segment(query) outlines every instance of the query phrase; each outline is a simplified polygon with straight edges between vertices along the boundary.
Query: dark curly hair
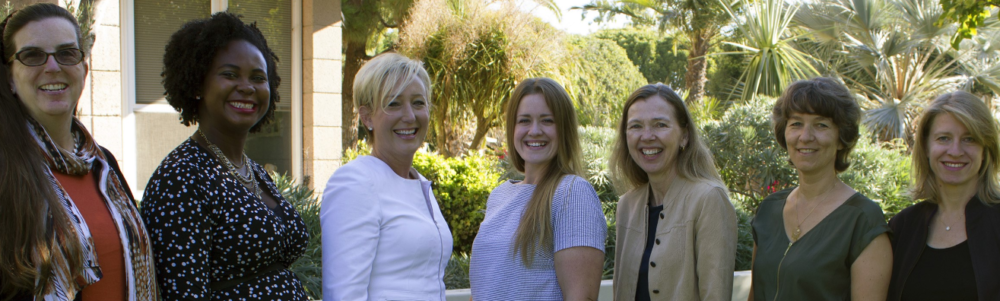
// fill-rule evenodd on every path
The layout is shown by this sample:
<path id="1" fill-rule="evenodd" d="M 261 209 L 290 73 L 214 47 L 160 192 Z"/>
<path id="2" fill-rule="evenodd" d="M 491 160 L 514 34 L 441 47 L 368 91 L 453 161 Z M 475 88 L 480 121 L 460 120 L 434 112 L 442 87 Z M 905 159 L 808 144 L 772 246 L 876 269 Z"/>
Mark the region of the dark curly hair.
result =
<path id="1" fill-rule="evenodd" d="M 267 75 L 270 92 L 269 107 L 263 118 L 249 130 L 253 133 L 259 131 L 262 126 L 270 122 L 273 118 L 276 104 L 279 100 L 277 89 L 281 81 L 277 71 L 278 57 L 268 46 L 264 36 L 255 23 L 247 24 L 241 21 L 240 16 L 225 12 L 219 12 L 206 19 L 193 20 L 185 24 L 172 35 L 166 47 L 163 60 L 164 68 L 161 74 L 166 98 L 169 104 L 180 113 L 181 122 L 187 126 L 198 123 L 199 104 L 200 100 L 195 98 L 202 92 L 205 78 L 217 52 L 233 40 L 244 40 L 255 46 L 262 54 L 267 65 Z"/>
<path id="2" fill-rule="evenodd" d="M 848 157 L 860 136 L 859 127 L 861 112 L 860 108 L 850 91 L 842 84 L 831 78 L 818 77 L 808 80 L 802 80 L 792 83 L 777 100 L 772 111 L 772 121 L 776 140 L 781 147 L 787 149 L 785 134 L 786 125 L 792 112 L 817 115 L 832 119 L 833 123 L 837 126 L 839 133 L 838 140 L 844 147 L 836 152 L 835 169 L 838 173 L 847 170 L 851 163 Z"/>

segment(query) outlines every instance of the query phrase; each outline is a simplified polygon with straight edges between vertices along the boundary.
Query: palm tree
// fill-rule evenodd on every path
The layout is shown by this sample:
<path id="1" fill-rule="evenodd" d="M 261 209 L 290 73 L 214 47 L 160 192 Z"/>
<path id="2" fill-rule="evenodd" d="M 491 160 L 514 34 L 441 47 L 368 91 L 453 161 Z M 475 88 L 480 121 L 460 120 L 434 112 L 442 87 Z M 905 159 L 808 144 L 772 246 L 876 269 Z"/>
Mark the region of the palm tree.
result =
<path id="1" fill-rule="evenodd" d="M 859 97 L 865 111 L 864 122 L 877 138 L 884 141 L 899 138 L 910 139 L 912 131 L 912 121 L 924 103 L 935 96 L 956 89 L 962 77 L 956 75 L 955 55 L 947 46 L 949 29 L 933 25 L 941 13 L 934 0 L 835 0 L 807 4 L 796 14 L 795 21 L 799 31 L 811 40 L 802 47 L 820 59 L 822 70 L 828 75 L 841 78 Z"/>
<path id="2" fill-rule="evenodd" d="M 687 36 L 691 45 L 689 59 L 685 76 L 685 89 L 688 93 L 687 102 L 698 102 L 705 96 L 705 85 L 707 81 L 707 55 L 713 39 L 718 35 L 722 27 L 728 25 L 731 19 L 730 15 L 726 13 L 724 7 L 731 6 L 716 0 L 594 0 L 589 4 L 572 9 L 582 9 L 584 13 L 597 11 L 598 15 L 594 20 L 600 22 L 604 22 L 615 16 L 620 15 L 629 17 L 634 25 L 644 26 L 649 25 L 656 26 L 661 34 L 671 30 L 680 32 Z"/>
<path id="3" fill-rule="evenodd" d="M 723 42 L 743 50 L 742 51 L 722 53 L 718 55 L 736 54 L 745 56 L 748 63 L 740 79 L 743 84 L 742 97 L 746 101 L 759 93 L 774 96 L 780 94 L 784 88 L 796 80 L 814 77 L 819 73 L 813 65 L 816 60 L 812 56 L 797 49 L 795 41 L 802 36 L 791 34 L 789 25 L 800 5 L 788 5 L 782 0 L 764 0 L 744 5 L 744 15 L 738 16 L 726 6 L 726 11 L 732 19 L 737 20 L 737 29 L 744 38 L 743 43 Z"/>

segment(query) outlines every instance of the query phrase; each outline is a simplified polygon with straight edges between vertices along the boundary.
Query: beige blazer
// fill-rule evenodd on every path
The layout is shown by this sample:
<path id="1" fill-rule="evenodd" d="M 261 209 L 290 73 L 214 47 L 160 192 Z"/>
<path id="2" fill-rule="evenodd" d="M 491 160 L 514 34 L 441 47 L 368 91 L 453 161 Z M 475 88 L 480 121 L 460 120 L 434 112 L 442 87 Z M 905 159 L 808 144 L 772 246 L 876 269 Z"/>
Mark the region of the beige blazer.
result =
<path id="1" fill-rule="evenodd" d="M 664 209 L 657 224 L 655 242 L 651 252 L 648 277 L 651 300 L 731 300 L 737 241 L 737 217 L 724 186 L 706 181 L 689 181 L 678 176 L 672 183 L 673 187 L 663 202 Z M 647 227 L 649 183 L 631 190 L 619 199 L 616 216 L 616 229 L 617 233 L 613 290 L 616 300 L 623 301 L 634 300 L 639 270 L 647 238 Z"/>

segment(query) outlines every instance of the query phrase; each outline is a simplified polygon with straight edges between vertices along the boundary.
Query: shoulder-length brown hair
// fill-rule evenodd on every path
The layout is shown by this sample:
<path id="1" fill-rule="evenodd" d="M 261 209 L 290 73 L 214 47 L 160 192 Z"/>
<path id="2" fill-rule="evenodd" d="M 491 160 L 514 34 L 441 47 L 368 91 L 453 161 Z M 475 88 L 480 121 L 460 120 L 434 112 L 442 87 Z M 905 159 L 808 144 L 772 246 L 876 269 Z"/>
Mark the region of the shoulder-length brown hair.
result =
<path id="1" fill-rule="evenodd" d="M 0 142 L 0 175 L 0 249 L 0 296 L 12 297 L 18 293 L 29 292 L 34 295 L 46 293 L 50 290 L 48 278 L 58 269 L 61 274 L 78 275 L 83 268 L 81 246 L 74 230 L 50 182 L 42 150 L 38 147 L 28 129 L 27 120 L 29 113 L 18 98 L 11 92 L 10 64 L 19 44 L 15 45 L 13 37 L 18 31 L 31 22 L 49 18 L 61 18 L 69 21 L 76 29 L 79 47 L 83 47 L 79 26 L 75 18 L 66 10 L 53 4 L 40 3 L 28 6 L 9 15 L 0 25 L 3 57 L 7 59 L 0 69 Z M 65 261 L 56 258 L 64 257 Z"/>
<path id="2" fill-rule="evenodd" d="M 849 155 L 860 136 L 860 123 L 861 109 L 847 87 L 833 79 L 820 77 L 807 80 L 802 80 L 792 83 L 777 100 L 772 111 L 772 121 L 775 138 L 780 146 L 787 150 L 785 135 L 785 129 L 789 118 L 792 112 L 817 115 L 832 119 L 838 130 L 839 141 L 843 148 L 837 150 L 834 165 L 836 172 L 844 172 L 850 165 Z"/>
<path id="3" fill-rule="evenodd" d="M 931 127 L 935 118 L 941 114 L 946 113 L 951 115 L 967 128 L 974 141 L 982 146 L 984 155 L 982 164 L 978 172 L 979 176 L 976 195 L 983 202 L 988 205 L 1000 203 L 1000 185 L 997 173 L 1000 169 L 1000 145 L 998 141 L 1000 133 L 996 119 L 990 114 L 990 110 L 981 99 L 967 92 L 959 91 L 939 96 L 930 103 L 918 119 L 915 146 L 912 151 L 912 159 L 914 175 L 914 187 L 911 192 L 911 196 L 917 200 L 923 199 L 939 204 L 940 199 L 935 176 L 930 166 L 928 154 L 928 146 Z"/>
<path id="4" fill-rule="evenodd" d="M 644 86 L 633 92 L 629 97 L 623 108 L 617 132 L 617 136 L 611 156 L 609 164 L 615 183 L 616 189 L 623 193 L 649 182 L 648 174 L 637 164 L 631 156 L 627 144 L 627 126 L 629 109 L 635 102 L 657 96 L 665 100 L 674 110 L 679 126 L 687 131 L 688 145 L 682 148 L 675 161 L 677 168 L 678 175 L 689 180 L 704 180 L 725 187 L 717 170 L 711 153 L 700 137 L 699 130 L 683 101 L 671 88 L 661 83 L 657 83 Z"/>
<path id="5" fill-rule="evenodd" d="M 537 94 L 541 95 L 552 112 L 556 127 L 556 154 L 534 190 L 520 221 L 514 241 L 514 252 L 520 254 L 525 266 L 531 266 L 537 245 L 546 250 L 553 250 L 553 231 L 551 219 L 551 204 L 557 187 L 564 175 L 580 175 L 584 170 L 581 159 L 582 153 L 578 136 L 578 123 L 572 101 L 564 88 L 550 78 L 530 78 L 519 83 L 512 94 L 506 110 L 506 118 L 505 127 L 509 161 L 518 172 L 525 172 L 525 162 L 514 146 L 518 143 L 514 137 L 518 106 L 525 96 Z"/>

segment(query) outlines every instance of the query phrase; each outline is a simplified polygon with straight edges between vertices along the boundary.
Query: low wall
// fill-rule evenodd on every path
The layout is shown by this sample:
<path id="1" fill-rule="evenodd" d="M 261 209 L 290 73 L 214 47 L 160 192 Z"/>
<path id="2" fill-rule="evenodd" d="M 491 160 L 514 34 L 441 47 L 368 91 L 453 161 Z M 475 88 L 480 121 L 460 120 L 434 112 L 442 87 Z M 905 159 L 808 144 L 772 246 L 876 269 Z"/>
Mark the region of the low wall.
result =
<path id="1" fill-rule="evenodd" d="M 733 301 L 743 301 L 747 300 L 751 283 L 751 271 L 736 271 L 734 274 L 734 286 L 732 298 Z M 446 290 L 446 297 L 447 301 L 466 301 L 470 300 L 471 293 L 471 289 L 458 289 L 454 290 Z M 605 280 L 601 282 L 601 289 L 598 297 L 598 301 L 613 301 L 612 280 Z"/>

